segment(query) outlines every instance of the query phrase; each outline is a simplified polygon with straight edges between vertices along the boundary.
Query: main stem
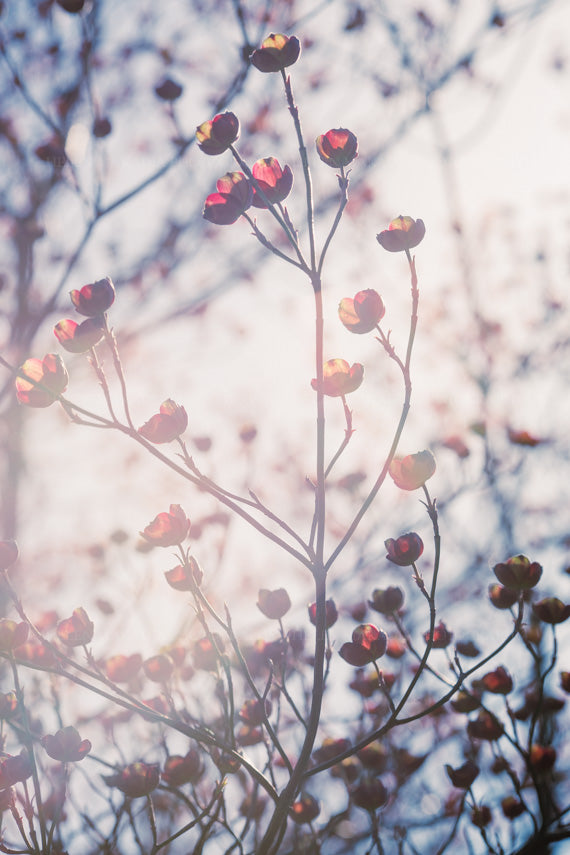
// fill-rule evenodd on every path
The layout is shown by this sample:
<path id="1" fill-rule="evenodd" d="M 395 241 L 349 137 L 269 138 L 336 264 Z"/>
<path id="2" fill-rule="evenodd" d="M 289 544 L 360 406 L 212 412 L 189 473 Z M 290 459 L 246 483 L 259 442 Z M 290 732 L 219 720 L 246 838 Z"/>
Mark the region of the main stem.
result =
<path id="1" fill-rule="evenodd" d="M 276 855 L 284 835 L 289 809 L 299 791 L 309 763 L 319 726 L 324 688 L 324 668 L 326 653 L 326 571 L 324 567 L 325 507 L 325 426 L 323 380 L 323 333 L 324 327 L 321 282 L 318 273 L 314 272 L 311 277 L 315 298 L 316 332 L 316 345 L 315 349 L 317 381 L 316 482 L 315 508 L 316 528 L 316 548 L 312 571 L 315 583 L 316 619 L 312 699 L 305 737 L 296 763 L 288 783 L 281 794 L 270 822 L 255 855 Z"/>

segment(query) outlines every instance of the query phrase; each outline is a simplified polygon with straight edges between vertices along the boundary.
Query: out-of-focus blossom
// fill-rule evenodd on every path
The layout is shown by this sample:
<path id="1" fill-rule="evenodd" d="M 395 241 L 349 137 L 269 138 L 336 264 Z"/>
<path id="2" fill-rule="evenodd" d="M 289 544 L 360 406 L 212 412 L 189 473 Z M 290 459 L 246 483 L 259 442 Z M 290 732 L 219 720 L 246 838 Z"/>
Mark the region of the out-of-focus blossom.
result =
<path id="1" fill-rule="evenodd" d="M 391 222 L 388 229 L 383 231 L 376 236 L 378 241 L 382 247 L 391 252 L 395 252 L 408 250 L 418 245 L 422 240 L 425 234 L 425 225 L 421 219 L 415 220 L 408 216 L 404 216 L 400 215 Z"/>
<path id="2" fill-rule="evenodd" d="M 177 787 L 187 783 L 197 783 L 204 771 L 204 766 L 201 755 L 197 749 L 191 749 L 185 756 L 175 755 L 168 757 L 164 765 L 164 769 L 161 775 L 162 780 L 170 786 Z"/>
<path id="3" fill-rule="evenodd" d="M 19 550 L 16 541 L 12 540 L 4 540 L 0 542 L 0 570 L 6 569 L 16 562 L 19 556 Z"/>
<path id="4" fill-rule="evenodd" d="M 323 383 L 322 390 L 324 394 L 333 397 L 340 397 L 356 390 L 361 384 L 363 379 L 364 369 L 360 363 L 355 363 L 351 367 L 345 359 L 330 359 L 323 365 Z M 312 388 L 316 391 L 318 387 L 317 379 L 312 379 L 311 384 Z"/>
<path id="5" fill-rule="evenodd" d="M 321 160 L 326 164 L 333 168 L 338 168 L 343 167 L 351 163 L 357 157 L 358 149 L 357 138 L 351 131 L 343 128 L 332 129 L 317 137 L 315 143 L 317 152 Z"/>
<path id="6" fill-rule="evenodd" d="M 15 381 L 16 393 L 19 402 L 28 406 L 42 408 L 49 406 L 66 390 L 69 378 L 64 364 L 60 356 L 55 354 L 47 354 L 43 360 L 32 358 L 25 361 L 18 371 L 19 375 Z"/>
<path id="7" fill-rule="evenodd" d="M 469 789 L 472 784 L 479 774 L 480 770 L 478 766 L 471 760 L 467 760 L 462 766 L 454 769 L 447 763 L 445 767 L 447 773 L 454 787 L 461 789 Z"/>
<path id="8" fill-rule="evenodd" d="M 103 780 L 111 787 L 115 787 L 125 794 L 128 798 L 137 798 L 149 795 L 158 786 L 160 779 L 159 764 L 149 764 L 142 762 L 136 762 L 127 766 L 121 771 L 109 776 L 103 776 Z"/>
<path id="9" fill-rule="evenodd" d="M 351 333 L 364 334 L 374 330 L 385 313 L 385 306 L 379 294 L 373 288 L 357 292 L 354 298 L 344 298 L 340 301 L 338 312 L 340 320 Z"/>
<path id="10" fill-rule="evenodd" d="M 267 618 L 279 620 L 288 612 L 291 607 L 291 602 L 288 592 L 283 588 L 272 590 L 260 589 L 258 593 L 257 607 Z"/>
<path id="11" fill-rule="evenodd" d="M 155 546 L 168 547 L 181 544 L 188 534 L 190 526 L 190 521 L 179 504 L 171 504 L 168 512 L 159 513 L 152 522 L 147 525 L 141 535 L 148 542 Z"/>
<path id="12" fill-rule="evenodd" d="M 552 625 L 561 623 L 567 620 L 570 615 L 570 604 L 564 604 L 558 597 L 547 597 L 533 604 L 532 608 L 535 615 L 542 621 Z"/>
<path id="13" fill-rule="evenodd" d="M 252 168 L 252 174 L 270 203 L 282 202 L 288 195 L 292 187 L 293 181 L 293 175 L 291 169 L 286 165 L 283 170 L 275 157 L 268 157 L 256 161 Z M 253 185 L 253 206 L 260 208 L 267 208 L 267 204 Z"/>
<path id="14" fill-rule="evenodd" d="M 325 605 L 325 625 L 327 629 L 333 626 L 336 622 L 338 618 L 338 611 L 335 603 L 333 599 L 327 599 Z M 308 611 L 310 622 L 314 625 L 316 625 L 316 602 L 312 602 L 308 607 Z"/>
<path id="15" fill-rule="evenodd" d="M 408 455 L 402 458 L 394 458 L 391 463 L 389 469 L 389 473 L 396 485 L 401 489 L 411 491 L 423 486 L 428 479 L 432 477 L 436 469 L 436 461 L 430 450 L 425 450 L 417 453 Z"/>
<path id="16" fill-rule="evenodd" d="M 217 191 L 206 198 L 203 214 L 205 219 L 217 225 L 227 225 L 235 223 L 239 218 L 251 205 L 253 196 L 252 187 L 243 173 L 235 171 L 227 173 L 218 180 L 216 185 Z"/>
<path id="17" fill-rule="evenodd" d="M 196 128 L 196 136 L 199 148 L 206 154 L 211 155 L 219 155 L 228 149 L 239 137 L 240 128 L 238 118 L 231 111 L 216 115 L 213 119 L 204 122 Z"/>
<path id="18" fill-rule="evenodd" d="M 369 606 L 374 610 L 385 615 L 389 615 L 399 610 L 402 606 L 404 602 L 404 593 L 398 586 L 390 586 L 385 589 L 375 589 L 372 594 L 372 599 L 368 601 Z"/>
<path id="19" fill-rule="evenodd" d="M 170 442 L 177 438 L 186 430 L 188 423 L 188 417 L 184 407 L 177 404 L 171 399 L 167 399 L 161 405 L 158 413 L 152 416 L 143 426 L 138 429 L 138 433 L 144 438 L 153 443 L 158 444 Z"/>
<path id="20" fill-rule="evenodd" d="M 28 623 L 24 622 L 19 623 L 13 620 L 6 618 L 0 619 L 0 650 L 6 652 L 12 651 L 26 642 L 28 636 L 29 628 Z"/>
<path id="21" fill-rule="evenodd" d="M 344 643 L 339 651 L 339 655 L 347 662 L 352 665 L 358 667 L 371 663 L 383 655 L 386 651 L 387 637 L 385 633 L 372 624 L 361 624 L 352 632 L 352 641 Z"/>
<path id="22" fill-rule="evenodd" d="M 86 645 L 92 640 L 94 631 L 94 625 L 83 608 L 81 607 L 74 610 L 70 617 L 59 622 L 56 632 L 59 639 L 68 646 L 73 647 Z"/>
<path id="23" fill-rule="evenodd" d="M 453 638 L 453 633 L 449 631 L 444 623 L 440 622 L 437 626 L 434 627 L 432 642 L 432 648 L 442 649 L 448 646 L 451 642 Z M 430 632 L 428 631 L 424 633 L 424 639 L 427 644 L 430 639 Z"/>
<path id="24" fill-rule="evenodd" d="M 375 811 L 384 805 L 388 799 L 388 790 L 379 778 L 371 773 L 364 773 L 355 785 L 351 787 L 350 791 L 351 799 L 356 806 L 371 812 Z"/>
<path id="25" fill-rule="evenodd" d="M 320 814 L 320 806 L 317 800 L 309 794 L 303 793 L 298 800 L 292 804 L 289 813 L 291 819 L 298 824 L 310 823 Z"/>
<path id="26" fill-rule="evenodd" d="M 511 588 L 504 587 L 497 583 L 489 585 L 489 599 L 493 606 L 498 609 L 507 609 L 512 607 L 519 599 L 519 591 Z"/>
<path id="27" fill-rule="evenodd" d="M 195 589 L 195 587 L 200 585 L 203 577 L 203 572 L 195 558 L 193 556 L 189 556 L 187 564 L 179 565 L 164 574 L 167 582 L 173 589 L 181 591 L 190 591 Z"/>
<path id="28" fill-rule="evenodd" d="M 250 58 L 251 63 L 260 71 L 265 73 L 278 72 L 295 63 L 300 54 L 300 43 L 297 37 L 293 36 L 287 36 L 283 34 L 270 34 L 262 43 L 260 48 L 256 49 L 252 54 Z"/>
<path id="29" fill-rule="evenodd" d="M 183 87 L 172 79 L 167 77 L 160 82 L 155 88 L 155 94 L 161 99 L 170 102 L 177 100 L 181 95 L 183 91 Z"/>
<path id="30" fill-rule="evenodd" d="M 77 730 L 72 725 L 61 729 L 54 735 L 46 735 L 42 737 L 41 742 L 48 755 L 53 759 L 63 762 L 76 762 L 82 760 L 91 750 L 91 742 L 87 739 L 82 740 Z"/>
<path id="31" fill-rule="evenodd" d="M 65 319 L 58 322 L 54 327 L 54 333 L 62 347 L 67 351 L 73 353 L 83 353 L 87 351 L 100 341 L 104 333 L 104 327 L 100 319 L 95 317 L 88 317 L 85 321 L 78 323 L 70 319 Z"/>
<path id="32" fill-rule="evenodd" d="M 27 750 L 23 749 L 17 756 L 5 755 L 0 758 L 0 791 L 12 786 L 16 783 L 24 781 L 32 775 L 32 768 Z"/>
<path id="33" fill-rule="evenodd" d="M 78 290 L 72 290 L 70 293 L 71 300 L 75 308 L 79 314 L 89 317 L 94 317 L 105 313 L 113 303 L 115 299 L 115 289 L 111 279 L 109 276 L 90 284 L 84 286 Z"/>

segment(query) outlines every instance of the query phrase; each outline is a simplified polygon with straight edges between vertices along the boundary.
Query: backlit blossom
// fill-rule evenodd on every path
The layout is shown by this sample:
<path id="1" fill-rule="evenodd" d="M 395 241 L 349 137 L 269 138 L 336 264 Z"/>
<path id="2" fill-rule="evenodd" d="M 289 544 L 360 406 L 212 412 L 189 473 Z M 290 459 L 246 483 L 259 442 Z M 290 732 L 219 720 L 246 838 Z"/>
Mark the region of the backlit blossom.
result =
<path id="1" fill-rule="evenodd" d="M 83 353 L 87 351 L 100 341 L 104 333 L 104 327 L 99 318 L 89 317 L 85 321 L 78 323 L 70 319 L 65 319 L 58 322 L 54 327 L 54 333 L 62 347 L 69 352 L 74 353 Z"/>
<path id="2" fill-rule="evenodd" d="M 425 225 L 421 219 L 415 220 L 408 216 L 404 216 L 400 215 L 390 223 L 389 228 L 383 231 L 376 236 L 378 241 L 382 247 L 391 252 L 395 252 L 408 250 L 418 245 L 425 235 Z"/>
<path id="3" fill-rule="evenodd" d="M 282 588 L 274 590 L 263 589 L 259 590 L 257 606 L 264 615 L 271 619 L 280 619 L 288 612 L 291 607 L 291 600 L 286 590 Z"/>
<path id="4" fill-rule="evenodd" d="M 81 607 L 74 610 L 70 617 L 59 622 L 56 630 L 58 638 L 65 644 L 70 647 L 87 645 L 92 639 L 94 631 L 94 625 L 83 608 Z"/>
<path id="5" fill-rule="evenodd" d="M 410 566 L 415 563 L 422 554 L 424 547 L 423 542 L 419 535 L 415 532 L 411 532 L 394 539 L 390 538 L 385 541 L 385 545 L 387 552 L 386 558 L 392 562 L 399 566 Z"/>
<path id="6" fill-rule="evenodd" d="M 190 525 L 190 521 L 179 504 L 171 504 L 168 512 L 159 513 L 152 522 L 147 525 L 141 535 L 148 542 L 156 546 L 167 547 L 181 544 L 187 536 Z"/>
<path id="7" fill-rule="evenodd" d="M 217 225 L 227 225 L 235 223 L 239 218 L 250 206 L 252 202 L 253 193 L 251 185 L 243 173 L 236 171 L 227 173 L 218 180 L 216 185 L 217 191 L 206 198 L 203 214 L 205 219 Z"/>
<path id="8" fill-rule="evenodd" d="M 352 632 L 352 641 L 343 644 L 339 651 L 339 655 L 347 662 L 352 665 L 357 667 L 361 667 L 374 661 L 386 653 L 387 637 L 383 631 L 371 624 L 361 624 Z"/>
<path id="9" fill-rule="evenodd" d="M 402 458 L 394 458 L 391 463 L 389 469 L 389 473 L 396 485 L 401 489 L 411 491 L 423 486 L 428 479 L 432 477 L 436 469 L 436 462 L 432 453 L 428 449 L 417 453 L 408 455 Z"/>
<path id="10" fill-rule="evenodd" d="M 93 317 L 105 313 L 113 303 L 115 299 L 115 289 L 112 280 L 108 276 L 95 282 L 84 286 L 78 290 L 72 290 L 70 293 L 71 300 L 78 313 L 88 317 Z"/>
<path id="11" fill-rule="evenodd" d="M 17 756 L 5 755 L 0 757 L 0 790 L 3 790 L 14 785 L 16 783 L 24 781 L 32 775 L 32 768 L 27 750 L 23 749 Z"/>
<path id="12" fill-rule="evenodd" d="M 18 371 L 19 375 L 15 381 L 16 393 L 19 402 L 28 406 L 42 408 L 49 406 L 66 390 L 69 378 L 64 364 L 59 355 L 53 354 L 47 354 L 43 360 L 31 358 L 25 361 Z"/>
<path id="13" fill-rule="evenodd" d="M 293 175 L 291 169 L 287 165 L 282 169 L 277 158 L 269 157 L 256 161 L 252 168 L 252 174 L 270 203 L 282 202 L 289 195 L 293 182 Z M 260 208 L 267 208 L 267 204 L 253 185 L 253 206 Z"/>
<path id="14" fill-rule="evenodd" d="M 199 147 L 205 154 L 212 155 L 217 155 L 222 153 L 228 149 L 230 145 L 239 138 L 239 120 L 231 111 L 216 115 L 213 119 L 204 122 L 196 128 L 196 137 Z"/>
<path id="15" fill-rule="evenodd" d="M 343 128 L 332 129 L 317 137 L 315 142 L 318 155 L 323 162 L 333 168 L 338 168 L 346 166 L 356 158 L 358 150 L 357 137 L 350 131 Z"/>
<path id="16" fill-rule="evenodd" d="M 300 43 L 297 37 L 293 36 L 289 37 L 283 34 L 274 34 L 272 33 L 263 41 L 261 47 L 253 52 L 250 59 L 252 64 L 260 71 L 265 73 L 278 72 L 295 63 L 300 54 Z"/>
<path id="17" fill-rule="evenodd" d="M 108 776 L 103 776 L 104 781 L 111 787 L 115 787 L 125 794 L 128 798 L 137 798 L 149 795 L 158 785 L 160 781 L 159 764 L 149 764 L 142 762 L 137 762 L 129 765 L 119 772 Z"/>
<path id="18" fill-rule="evenodd" d="M 153 443 L 158 444 L 170 442 L 177 438 L 186 430 L 188 423 L 188 418 L 184 407 L 180 406 L 170 399 L 168 399 L 161 404 L 159 412 L 153 416 L 141 427 L 138 429 L 138 433 L 144 438 Z"/>
<path id="19" fill-rule="evenodd" d="M 27 639 L 29 630 L 29 625 L 25 622 L 19 622 L 3 617 L 0 621 L 0 651 L 11 651 L 25 643 Z"/>
<path id="20" fill-rule="evenodd" d="M 322 390 L 324 394 L 333 397 L 343 396 L 357 389 L 361 384 L 363 379 L 364 369 L 360 363 L 355 363 L 351 367 L 345 359 L 330 359 L 324 364 L 323 371 L 323 383 Z M 317 379 L 311 381 L 312 388 L 316 391 L 318 388 Z"/>
<path id="21" fill-rule="evenodd" d="M 537 562 L 531 562 L 525 555 L 518 555 L 508 558 L 504 563 L 499 563 L 494 566 L 493 570 L 500 583 L 507 588 L 518 590 L 523 590 L 532 588 L 538 584 L 542 574 L 542 566 Z"/>
<path id="22" fill-rule="evenodd" d="M 344 326 L 352 333 L 364 334 L 374 330 L 385 313 L 384 304 L 379 294 L 373 288 L 357 292 L 354 298 L 345 298 L 341 300 L 338 311 L 339 317 Z"/>
<path id="23" fill-rule="evenodd" d="M 63 762 L 76 762 L 82 760 L 88 754 L 91 749 L 91 742 L 87 739 L 82 740 L 77 730 L 72 725 L 61 729 L 54 735 L 46 735 L 42 737 L 41 742 L 48 755 L 53 759 Z"/>

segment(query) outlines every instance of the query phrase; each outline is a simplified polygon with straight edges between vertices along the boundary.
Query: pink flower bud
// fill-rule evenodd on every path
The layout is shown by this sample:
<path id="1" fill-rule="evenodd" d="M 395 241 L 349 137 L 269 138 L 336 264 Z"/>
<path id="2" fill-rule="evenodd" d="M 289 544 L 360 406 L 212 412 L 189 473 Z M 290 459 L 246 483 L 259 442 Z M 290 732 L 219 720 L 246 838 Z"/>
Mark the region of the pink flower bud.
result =
<path id="1" fill-rule="evenodd" d="M 47 735 L 42 737 L 41 742 L 48 755 L 53 759 L 66 763 L 69 762 L 76 762 L 82 760 L 91 750 L 91 742 L 87 739 L 82 740 L 77 730 L 72 725 L 61 729 L 54 735 Z"/>
<path id="2" fill-rule="evenodd" d="M 392 562 L 399 566 L 410 566 L 415 563 L 422 554 L 424 548 L 423 541 L 417 533 L 412 532 L 403 535 L 395 539 L 386 539 L 385 544 L 387 552 L 386 558 Z"/>
<path id="3" fill-rule="evenodd" d="M 90 317 L 79 324 L 71 319 L 60 320 L 54 327 L 54 333 L 62 347 L 67 351 L 73 353 L 83 353 L 89 350 L 100 341 L 104 333 L 104 327 L 99 317 Z"/>
<path id="4" fill-rule="evenodd" d="M 354 298 L 345 298 L 340 302 L 338 312 L 340 320 L 351 333 L 364 334 L 374 330 L 385 313 L 385 308 L 381 297 L 374 289 L 358 291 Z"/>
<path id="5" fill-rule="evenodd" d="M 141 427 L 138 429 L 138 433 L 144 438 L 153 443 L 158 444 L 170 442 L 177 438 L 186 430 L 188 423 L 188 418 L 184 407 L 180 406 L 170 399 L 168 399 L 161 404 L 159 413 L 155 415 Z"/>
<path id="6" fill-rule="evenodd" d="M 343 359 L 331 359 L 324 364 L 323 373 L 323 386 L 322 390 L 324 394 L 333 397 L 338 397 L 343 396 L 357 389 L 361 384 L 363 379 L 364 369 L 361 364 L 356 363 L 351 366 Z M 316 391 L 318 387 L 316 379 L 312 379 L 311 384 L 312 388 Z"/>
<path id="7" fill-rule="evenodd" d="M 277 203 L 282 201 L 289 195 L 293 182 L 293 173 L 288 165 L 282 170 L 277 159 L 271 157 L 257 160 L 252 169 L 252 174 L 270 203 Z M 253 185 L 253 206 L 260 208 L 267 208 L 267 204 Z"/>
<path id="8" fill-rule="evenodd" d="M 436 462 L 432 453 L 428 449 L 417 453 L 408 455 L 402 458 L 394 458 L 391 463 L 389 469 L 389 473 L 396 485 L 401 489 L 411 491 L 423 486 L 428 479 L 432 477 L 436 469 Z"/>
<path id="9" fill-rule="evenodd" d="M 26 360 L 19 370 L 15 383 L 17 399 L 21 403 L 32 407 L 43 408 L 49 406 L 66 390 L 69 378 L 64 363 L 57 354 L 47 354 L 43 360 L 32 358 Z"/>
<path id="10" fill-rule="evenodd" d="M 137 762 L 129 765 L 119 772 L 109 776 L 104 776 L 105 781 L 110 787 L 115 787 L 125 794 L 128 798 L 137 798 L 149 795 L 158 786 L 160 779 L 159 767 L 158 764 L 147 764 L 143 762 Z"/>
<path id="11" fill-rule="evenodd" d="M 109 276 L 105 278 L 84 286 L 79 290 L 71 290 L 70 295 L 73 304 L 79 314 L 89 317 L 93 317 L 105 313 L 113 303 L 115 299 L 115 289 L 112 281 Z"/>
<path id="12" fill-rule="evenodd" d="M 80 607 L 74 610 L 71 617 L 60 621 L 57 627 L 57 636 L 66 645 L 71 647 L 87 645 L 92 639 L 94 631 L 94 625 L 90 620 L 84 609 Z"/>
<path id="13" fill-rule="evenodd" d="M 217 225 L 227 225 L 235 223 L 239 218 L 251 205 L 253 194 L 252 187 L 243 173 L 239 172 L 228 172 L 217 181 L 217 192 L 209 195 L 206 200 L 203 215 L 205 219 Z"/>
<path id="14" fill-rule="evenodd" d="M 172 504 L 168 512 L 163 512 L 157 515 L 153 521 L 141 532 L 142 537 L 148 542 L 155 546 L 168 547 L 181 544 L 188 534 L 190 526 L 190 521 L 186 516 L 180 505 Z"/>
<path id="15" fill-rule="evenodd" d="M 291 607 L 291 600 L 286 590 L 282 588 L 274 590 L 260 589 L 258 595 L 257 607 L 267 618 L 279 620 L 288 612 Z"/>

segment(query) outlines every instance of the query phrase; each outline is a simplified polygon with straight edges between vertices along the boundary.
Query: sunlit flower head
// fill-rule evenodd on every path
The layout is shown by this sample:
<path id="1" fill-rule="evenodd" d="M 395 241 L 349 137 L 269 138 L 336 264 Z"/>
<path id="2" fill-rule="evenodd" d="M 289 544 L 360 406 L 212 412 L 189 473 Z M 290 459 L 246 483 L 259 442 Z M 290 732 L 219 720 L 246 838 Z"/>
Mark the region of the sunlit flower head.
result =
<path id="1" fill-rule="evenodd" d="M 60 356 L 56 354 L 47 354 L 43 360 L 32 358 L 26 360 L 20 368 L 15 383 L 17 399 L 21 403 L 31 407 L 44 408 L 49 406 L 66 390 L 69 378 L 64 364 Z"/>
<path id="2" fill-rule="evenodd" d="M 287 165 L 282 169 L 277 158 L 269 157 L 256 161 L 252 168 L 252 173 L 262 191 L 270 203 L 282 202 L 289 195 L 293 182 L 293 175 L 291 169 Z M 260 208 L 267 208 L 267 204 L 253 185 L 253 206 Z"/>
<path id="3" fill-rule="evenodd" d="M 252 54 L 250 58 L 251 63 L 260 71 L 265 73 L 278 72 L 295 63 L 300 54 L 300 43 L 297 37 L 293 36 L 289 37 L 283 34 L 270 34 L 262 43 L 260 48 L 256 49 Z"/>
<path id="4" fill-rule="evenodd" d="M 88 317 L 93 317 L 105 313 L 113 303 L 115 299 L 115 289 L 112 281 L 109 276 L 105 278 L 84 286 L 78 290 L 72 290 L 70 293 L 71 300 L 78 313 Z"/>
<path id="5" fill-rule="evenodd" d="M 351 367 L 345 359 L 330 359 L 323 365 L 323 383 L 322 390 L 324 394 L 333 397 L 338 397 L 343 396 L 357 389 L 361 384 L 363 379 L 364 369 L 360 363 L 355 363 Z M 316 391 L 318 387 L 317 379 L 312 379 L 311 384 L 312 388 Z"/>
<path id="6" fill-rule="evenodd" d="M 205 219 L 217 225 L 227 225 L 235 223 L 239 218 L 251 205 L 253 196 L 253 191 L 249 182 L 243 173 L 236 171 L 227 173 L 216 182 L 217 192 L 209 195 L 206 199 L 203 214 Z"/>
<path id="7" fill-rule="evenodd" d="M 317 137 L 315 143 L 318 155 L 323 162 L 333 168 L 338 168 L 343 167 L 349 164 L 357 157 L 358 150 L 357 137 L 350 131 L 343 128 L 332 129 Z"/>
<path id="8" fill-rule="evenodd" d="M 418 245 L 422 240 L 425 234 L 425 225 L 421 219 L 415 220 L 408 216 L 404 216 L 400 215 L 390 223 L 389 228 L 383 231 L 376 236 L 378 241 L 382 247 L 391 252 L 406 251 Z"/>
<path id="9" fill-rule="evenodd" d="M 339 317 L 344 326 L 352 333 L 364 334 L 374 330 L 385 313 L 384 304 L 379 294 L 373 289 L 360 291 L 352 298 L 345 298 L 341 300 L 338 311 Z"/>
<path id="10" fill-rule="evenodd" d="M 396 485 L 402 489 L 410 491 L 422 487 L 429 478 L 435 473 L 436 467 L 436 461 L 430 450 L 425 450 L 417 453 L 408 455 L 402 458 L 394 458 L 389 467 L 389 473 Z"/>
<path id="11" fill-rule="evenodd" d="M 206 154 L 211 155 L 219 155 L 228 149 L 230 145 L 238 139 L 240 130 L 238 118 L 231 111 L 216 115 L 213 119 L 204 122 L 196 128 L 196 136 L 199 148 Z"/>

